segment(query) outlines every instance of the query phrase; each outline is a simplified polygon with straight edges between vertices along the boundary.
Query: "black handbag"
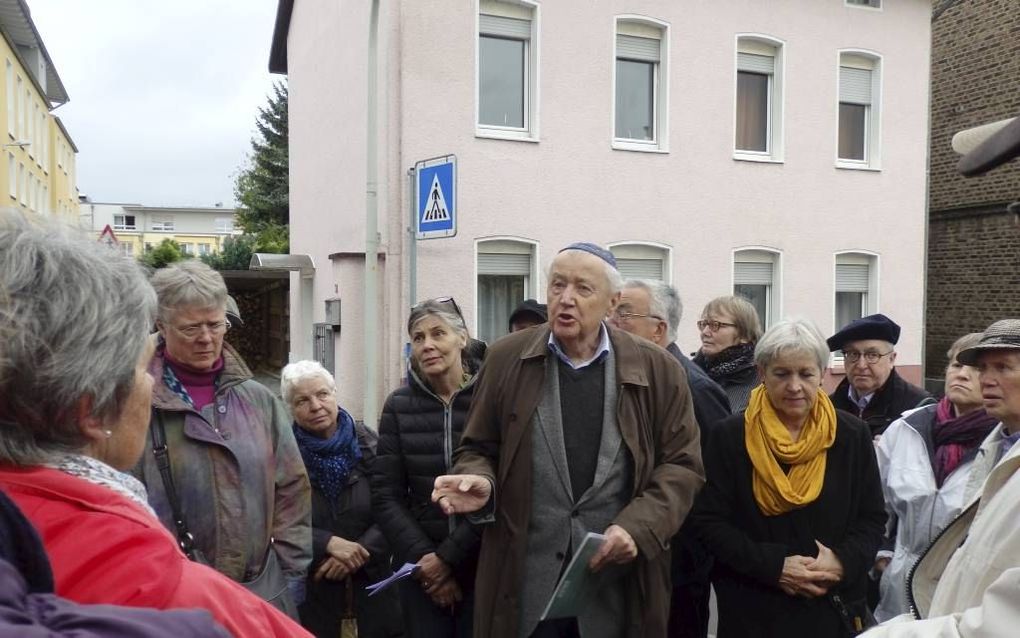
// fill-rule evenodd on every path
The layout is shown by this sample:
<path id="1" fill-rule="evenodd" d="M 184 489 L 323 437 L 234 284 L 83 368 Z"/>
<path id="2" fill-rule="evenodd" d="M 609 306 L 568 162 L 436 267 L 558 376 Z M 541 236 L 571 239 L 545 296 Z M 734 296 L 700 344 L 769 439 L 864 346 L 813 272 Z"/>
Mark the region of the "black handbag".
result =
<path id="1" fill-rule="evenodd" d="M 846 601 L 838 594 L 829 594 L 829 599 L 839 615 L 849 636 L 854 637 L 863 633 L 868 629 L 877 625 L 877 621 L 869 608 L 864 598 L 854 601 Z"/>
<path id="2" fill-rule="evenodd" d="M 154 408 L 152 423 L 150 430 L 153 452 L 172 513 L 178 543 L 181 549 L 190 560 L 207 565 L 212 566 L 195 546 L 193 536 L 190 532 L 182 512 L 173 478 L 166 440 L 165 427 L 162 412 Z M 288 585 L 274 548 L 274 542 L 271 537 L 257 577 L 239 584 L 297 621 L 298 610 L 289 592 Z"/>

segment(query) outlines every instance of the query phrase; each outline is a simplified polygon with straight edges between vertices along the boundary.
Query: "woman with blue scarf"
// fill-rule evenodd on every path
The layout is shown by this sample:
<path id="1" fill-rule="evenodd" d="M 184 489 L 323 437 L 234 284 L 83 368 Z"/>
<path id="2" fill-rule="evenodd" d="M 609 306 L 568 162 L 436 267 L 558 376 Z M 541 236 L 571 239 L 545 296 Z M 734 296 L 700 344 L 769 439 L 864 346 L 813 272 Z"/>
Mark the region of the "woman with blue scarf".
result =
<path id="1" fill-rule="evenodd" d="M 316 361 L 301 361 L 286 366 L 282 372 L 281 392 L 294 417 L 294 433 L 312 485 L 313 560 L 309 570 L 306 599 L 299 609 L 302 625 L 318 637 L 339 637 L 343 618 L 351 610 L 357 619 L 360 638 L 379 638 L 403 635 L 398 597 L 391 589 L 368 598 L 365 587 L 390 575 L 390 552 L 385 538 L 373 521 L 369 475 L 371 463 L 374 458 L 377 435 L 354 420 L 350 414 L 338 406 L 334 377 Z"/>

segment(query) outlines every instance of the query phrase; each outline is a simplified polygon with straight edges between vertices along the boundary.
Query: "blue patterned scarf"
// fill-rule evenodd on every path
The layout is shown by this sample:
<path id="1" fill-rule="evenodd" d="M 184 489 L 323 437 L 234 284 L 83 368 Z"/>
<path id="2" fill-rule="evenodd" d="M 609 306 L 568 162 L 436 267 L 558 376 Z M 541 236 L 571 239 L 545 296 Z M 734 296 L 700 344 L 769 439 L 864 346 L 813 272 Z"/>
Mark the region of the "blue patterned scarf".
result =
<path id="1" fill-rule="evenodd" d="M 338 415 L 338 428 L 330 439 L 319 438 L 307 432 L 295 423 L 293 429 L 312 486 L 320 491 L 327 497 L 331 508 L 336 507 L 338 499 L 345 487 L 350 473 L 362 456 L 356 433 L 353 417 L 341 408 Z"/>

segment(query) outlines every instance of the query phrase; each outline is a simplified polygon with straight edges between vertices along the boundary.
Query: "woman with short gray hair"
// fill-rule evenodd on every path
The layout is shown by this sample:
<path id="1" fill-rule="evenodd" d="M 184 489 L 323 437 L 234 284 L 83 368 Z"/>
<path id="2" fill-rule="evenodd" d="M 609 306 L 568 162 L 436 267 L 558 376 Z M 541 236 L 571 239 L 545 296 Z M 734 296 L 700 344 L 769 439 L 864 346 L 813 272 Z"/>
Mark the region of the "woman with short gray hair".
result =
<path id="1" fill-rule="evenodd" d="M 707 481 L 695 508 L 694 523 L 702 540 L 717 560 L 713 581 L 719 604 L 718 638 L 753 636 L 772 638 L 807 635 L 823 638 L 845 638 L 872 624 L 865 601 L 867 574 L 882 536 L 885 514 L 875 456 L 868 427 L 855 416 L 836 410 L 820 385 L 829 355 L 825 341 L 813 323 L 793 319 L 773 326 L 758 340 L 754 358 L 762 383 L 752 391 L 746 410 L 715 425 L 703 450 Z"/>
<path id="2" fill-rule="evenodd" d="M 144 485 L 125 472 L 137 464 L 146 442 L 153 382 L 147 370 L 155 345 L 148 335 L 156 312 L 156 296 L 137 262 L 89 238 L 79 237 L 53 221 L 0 210 L 0 486 L 23 511 L 39 533 L 53 567 L 56 594 L 78 603 L 164 608 L 203 607 L 236 636 L 292 636 L 304 634 L 296 624 L 225 577 L 187 560 L 147 503 Z"/>
<path id="3" fill-rule="evenodd" d="M 297 619 L 296 605 L 303 599 L 305 573 L 311 557 L 310 487 L 286 410 L 272 392 L 256 381 L 240 355 L 223 340 L 230 324 L 226 316 L 227 288 L 220 274 L 198 260 L 184 260 L 157 271 L 151 280 L 158 298 L 158 342 L 149 372 L 154 379 L 152 435 L 136 473 L 148 487 L 150 502 L 164 524 L 183 541 L 193 537 L 192 556 L 248 587 Z M 286 582 L 286 591 L 259 587 L 275 580 Z M 155 450 L 169 460 L 169 471 L 161 471 L 161 457 Z"/>
<path id="4" fill-rule="evenodd" d="M 480 530 L 464 518 L 448 518 L 430 499 L 435 478 L 451 472 L 453 451 L 458 447 L 474 392 L 475 376 L 481 363 L 470 355 L 470 339 L 462 313 L 453 298 L 447 297 L 421 302 L 412 308 L 407 325 L 411 351 L 407 385 L 392 392 L 386 400 L 380 420 L 378 453 L 372 483 L 376 520 L 394 552 L 394 564 L 414 563 L 420 566 L 412 578 L 399 583 L 406 636 L 414 637 L 471 636 L 472 628 L 474 577 L 480 543 Z"/>
<path id="5" fill-rule="evenodd" d="M 305 360 L 286 365 L 281 374 L 281 393 L 293 416 L 293 431 L 309 474 L 312 488 L 312 523 L 313 547 L 311 568 L 306 583 L 306 599 L 299 608 L 302 624 L 317 636 L 333 638 L 342 635 L 343 620 L 350 612 L 356 617 L 359 638 L 385 638 L 402 635 L 399 601 L 395 590 L 391 588 L 370 596 L 366 586 L 391 576 L 389 547 L 373 516 L 369 478 L 376 451 L 377 436 L 338 405 L 335 381 L 331 373 L 316 361 Z"/>

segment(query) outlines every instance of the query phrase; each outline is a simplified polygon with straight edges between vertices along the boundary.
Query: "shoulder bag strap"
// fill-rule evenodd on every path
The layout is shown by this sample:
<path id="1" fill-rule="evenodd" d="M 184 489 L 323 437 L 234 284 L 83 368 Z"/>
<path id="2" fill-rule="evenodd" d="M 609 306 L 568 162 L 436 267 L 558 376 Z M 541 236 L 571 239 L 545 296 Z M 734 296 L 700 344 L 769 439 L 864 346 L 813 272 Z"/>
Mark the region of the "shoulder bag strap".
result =
<path id="1" fill-rule="evenodd" d="M 153 453 L 172 512 L 178 543 L 183 552 L 192 560 L 196 560 L 194 538 L 190 532 L 184 519 L 173 478 L 166 440 L 163 412 L 153 407 L 152 411 L 153 417 L 150 429 Z"/>

